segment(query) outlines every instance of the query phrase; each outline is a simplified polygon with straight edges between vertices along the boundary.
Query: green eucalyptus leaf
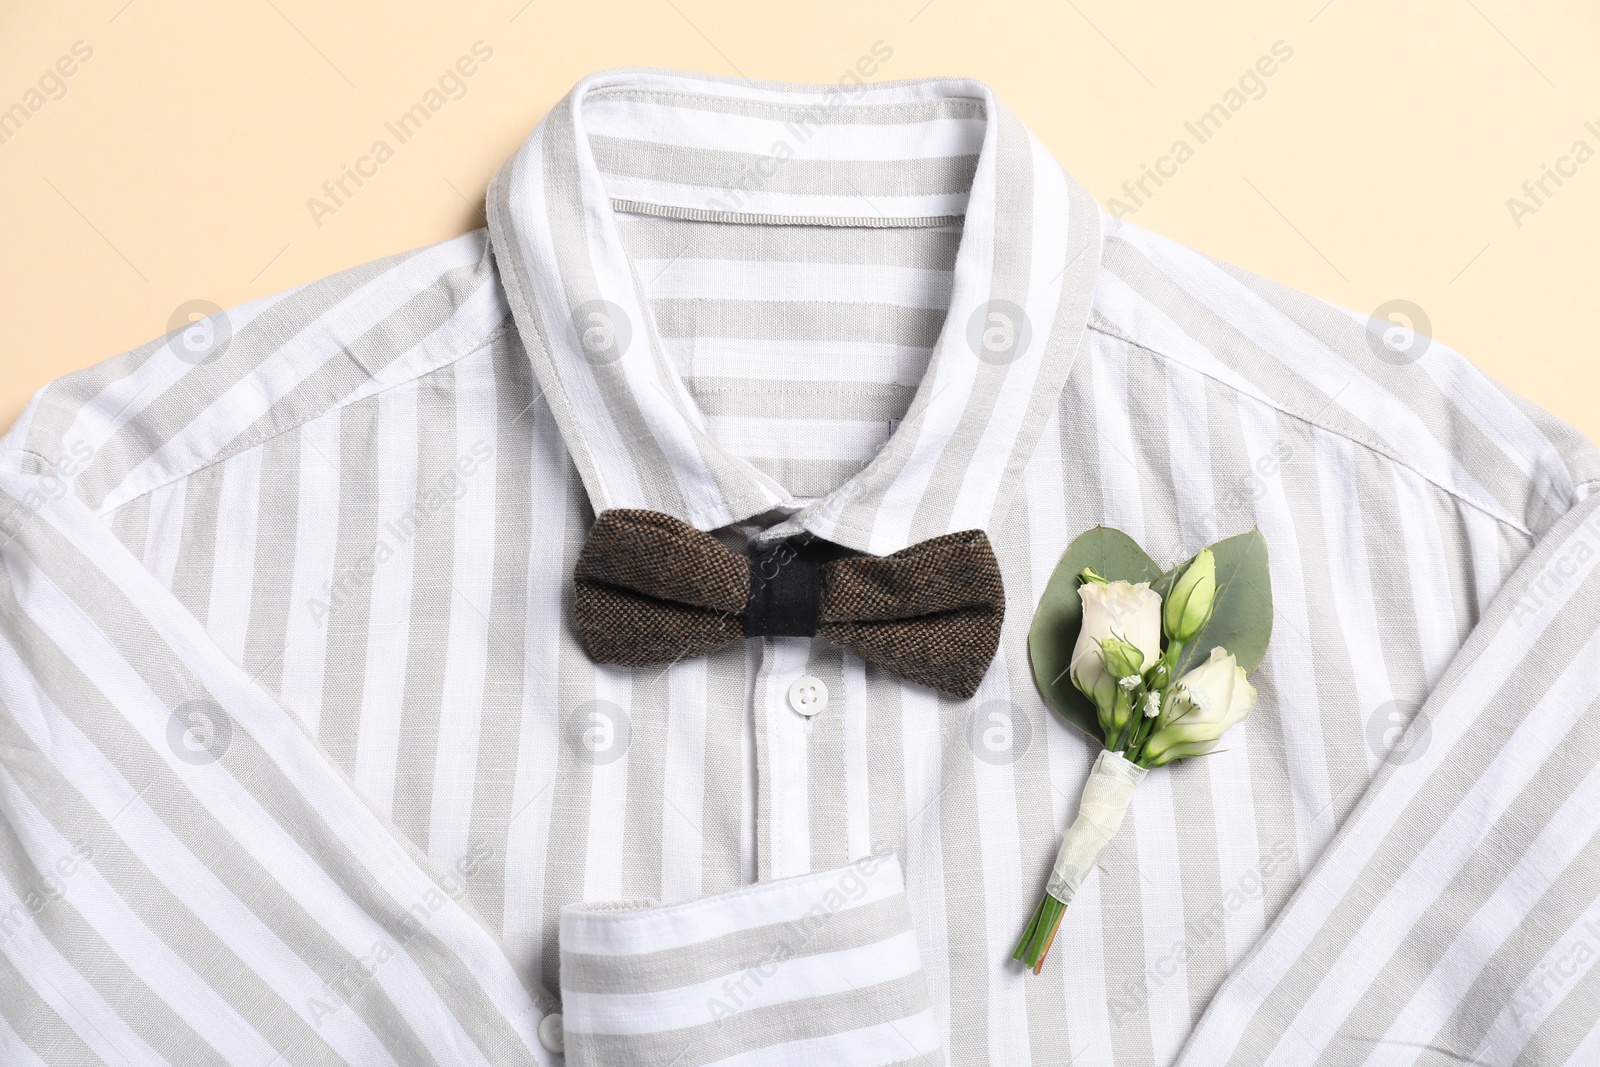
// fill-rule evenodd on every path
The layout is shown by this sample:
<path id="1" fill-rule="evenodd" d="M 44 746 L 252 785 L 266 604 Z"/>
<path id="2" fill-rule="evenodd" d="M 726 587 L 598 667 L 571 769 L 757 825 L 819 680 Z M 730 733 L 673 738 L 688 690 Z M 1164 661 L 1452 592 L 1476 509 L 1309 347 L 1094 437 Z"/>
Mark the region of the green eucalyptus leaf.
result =
<path id="1" fill-rule="evenodd" d="M 1210 547 L 1216 560 L 1217 588 L 1214 613 L 1208 624 L 1183 651 L 1177 666 L 1179 676 L 1206 660 L 1213 648 L 1220 645 L 1235 656 L 1238 665 L 1249 671 L 1259 666 L 1265 654 L 1273 629 L 1273 603 L 1266 541 L 1258 529 L 1229 538 Z M 1151 585 L 1165 600 L 1170 590 L 1192 560 L 1178 565 Z"/>
<path id="2" fill-rule="evenodd" d="M 1082 626 L 1082 605 L 1078 592 L 1081 572 L 1087 567 L 1108 581 L 1155 582 L 1164 578 L 1160 568 L 1132 538 L 1116 529 L 1101 526 L 1087 531 L 1070 544 L 1046 585 L 1029 632 L 1029 655 L 1036 683 L 1046 702 L 1067 721 L 1092 737 L 1104 742 L 1094 704 L 1074 686 L 1069 674 L 1072 653 Z"/>

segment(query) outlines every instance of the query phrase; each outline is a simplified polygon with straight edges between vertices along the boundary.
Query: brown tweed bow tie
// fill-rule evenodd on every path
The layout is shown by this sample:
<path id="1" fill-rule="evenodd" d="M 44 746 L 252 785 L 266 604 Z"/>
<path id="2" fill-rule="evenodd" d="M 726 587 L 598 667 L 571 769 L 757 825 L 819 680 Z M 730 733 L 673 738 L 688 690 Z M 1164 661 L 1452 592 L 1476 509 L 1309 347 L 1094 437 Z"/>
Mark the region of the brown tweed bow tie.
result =
<path id="1" fill-rule="evenodd" d="M 754 636 L 819 636 L 906 679 L 963 698 L 972 697 L 996 652 L 1004 613 L 1004 594 L 998 564 L 984 531 L 970 530 L 926 540 L 884 558 L 859 555 L 824 541 L 783 542 L 749 557 L 735 555 L 714 537 L 668 515 L 648 510 L 612 509 L 597 517 L 575 568 L 575 622 L 586 649 L 596 662 L 634 667 L 655 666 L 705 654 Z"/>

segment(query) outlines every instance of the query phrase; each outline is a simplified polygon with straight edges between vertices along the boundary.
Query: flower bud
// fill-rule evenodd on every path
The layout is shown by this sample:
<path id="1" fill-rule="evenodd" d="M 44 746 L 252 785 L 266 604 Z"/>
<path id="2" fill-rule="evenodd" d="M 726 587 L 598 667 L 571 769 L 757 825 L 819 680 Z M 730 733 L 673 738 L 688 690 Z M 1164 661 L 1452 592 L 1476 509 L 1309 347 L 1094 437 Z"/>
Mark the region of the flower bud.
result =
<path id="1" fill-rule="evenodd" d="M 1209 548 L 1201 551 L 1180 576 L 1169 593 L 1164 606 L 1164 628 L 1170 640 L 1187 643 L 1200 634 L 1210 620 L 1214 609 L 1216 590 L 1216 567 L 1214 555 Z"/>
<path id="2" fill-rule="evenodd" d="M 1108 671 L 1101 669 L 1091 687 L 1083 691 L 1095 705 L 1098 713 L 1098 720 L 1102 730 L 1102 736 L 1109 737 L 1114 726 L 1116 699 L 1119 693 L 1118 680 Z"/>
<path id="3" fill-rule="evenodd" d="M 1220 646 L 1213 648 L 1207 661 L 1178 680 L 1177 698 L 1173 703 L 1172 713 L 1163 726 L 1152 734 L 1144 750 L 1147 766 L 1160 766 L 1175 759 L 1204 753 L 1213 749 L 1226 730 L 1248 716 L 1253 709 L 1257 694 L 1246 678 L 1246 671 L 1238 666 L 1234 656 Z"/>
<path id="4" fill-rule="evenodd" d="M 1127 691 L 1119 689 L 1116 695 L 1110 717 L 1112 729 L 1106 736 L 1107 740 L 1114 736 L 1119 735 L 1125 730 L 1132 716 L 1132 703 L 1130 695 Z"/>
<path id="5" fill-rule="evenodd" d="M 1145 656 L 1141 649 L 1127 641 L 1114 637 L 1101 640 L 1100 647 L 1107 678 L 1114 680 L 1115 690 L 1111 716 L 1113 730 L 1119 732 L 1125 729 L 1131 717 L 1133 705 L 1133 693 L 1142 682 L 1141 672 Z"/>
<path id="6" fill-rule="evenodd" d="M 1145 661 L 1145 652 L 1129 642 L 1118 637 L 1108 637 L 1100 641 L 1100 648 L 1106 670 L 1123 689 L 1133 689 L 1141 679 Z"/>

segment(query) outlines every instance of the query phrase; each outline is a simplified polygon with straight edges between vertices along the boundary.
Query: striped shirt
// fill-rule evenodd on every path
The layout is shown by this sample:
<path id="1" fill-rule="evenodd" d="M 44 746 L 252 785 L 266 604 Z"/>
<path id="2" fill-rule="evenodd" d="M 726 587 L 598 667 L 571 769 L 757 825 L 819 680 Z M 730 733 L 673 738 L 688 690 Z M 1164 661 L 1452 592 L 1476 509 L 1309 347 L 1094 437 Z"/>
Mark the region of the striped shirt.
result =
<path id="1" fill-rule="evenodd" d="M 487 229 L 230 310 L 43 388 L 0 449 L 0 1064 L 545 1065 L 746 1065 L 1596 1064 L 1600 1045 L 1600 452 L 1427 338 L 1390 346 L 1377 325 L 1106 216 L 983 84 L 953 79 L 815 88 L 630 69 L 583 80 L 492 181 Z M 1031 680 L 1025 634 L 1042 586 L 1072 538 L 1098 523 L 1124 529 L 1165 565 L 1256 526 L 1269 542 L 1277 621 L 1254 712 L 1219 753 L 1152 772 L 1116 841 L 1074 900 L 1042 976 L 1010 961 L 1097 750 L 1045 708 Z M 1000 652 L 971 701 L 911 685 L 820 639 L 765 637 L 656 670 L 596 666 L 571 626 L 572 565 L 595 514 L 614 507 L 663 511 L 738 546 L 806 532 L 875 555 L 952 531 L 986 529 L 1000 559 L 1008 605 Z M 789 695 L 802 677 L 827 707 L 799 715 Z"/>

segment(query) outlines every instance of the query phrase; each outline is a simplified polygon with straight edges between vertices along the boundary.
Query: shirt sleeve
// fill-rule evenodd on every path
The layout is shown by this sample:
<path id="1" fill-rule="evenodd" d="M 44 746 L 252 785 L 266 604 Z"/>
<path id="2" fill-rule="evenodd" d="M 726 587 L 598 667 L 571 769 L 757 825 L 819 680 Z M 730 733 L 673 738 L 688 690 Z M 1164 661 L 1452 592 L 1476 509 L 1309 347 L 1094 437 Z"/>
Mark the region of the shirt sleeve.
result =
<path id="1" fill-rule="evenodd" d="M 122 1063 L 137 1064 L 551 1064 L 536 1030 L 555 1002 L 518 975 L 497 940 L 464 903 L 464 885 L 485 857 L 473 851 L 449 869 L 434 865 L 366 803 L 296 719 L 212 642 L 203 628 L 59 480 L 28 467 L 29 455 L 0 452 L 0 1062 L 8 1064 Z"/>
<path id="2" fill-rule="evenodd" d="M 1556 523 L 1509 579 L 1344 826 L 1278 918 L 1210 1004 L 1179 1061 L 1182 1065 L 1441 1063 L 1574 1065 L 1600 1062 L 1600 857 L 1600 494 L 1591 494 Z"/>

